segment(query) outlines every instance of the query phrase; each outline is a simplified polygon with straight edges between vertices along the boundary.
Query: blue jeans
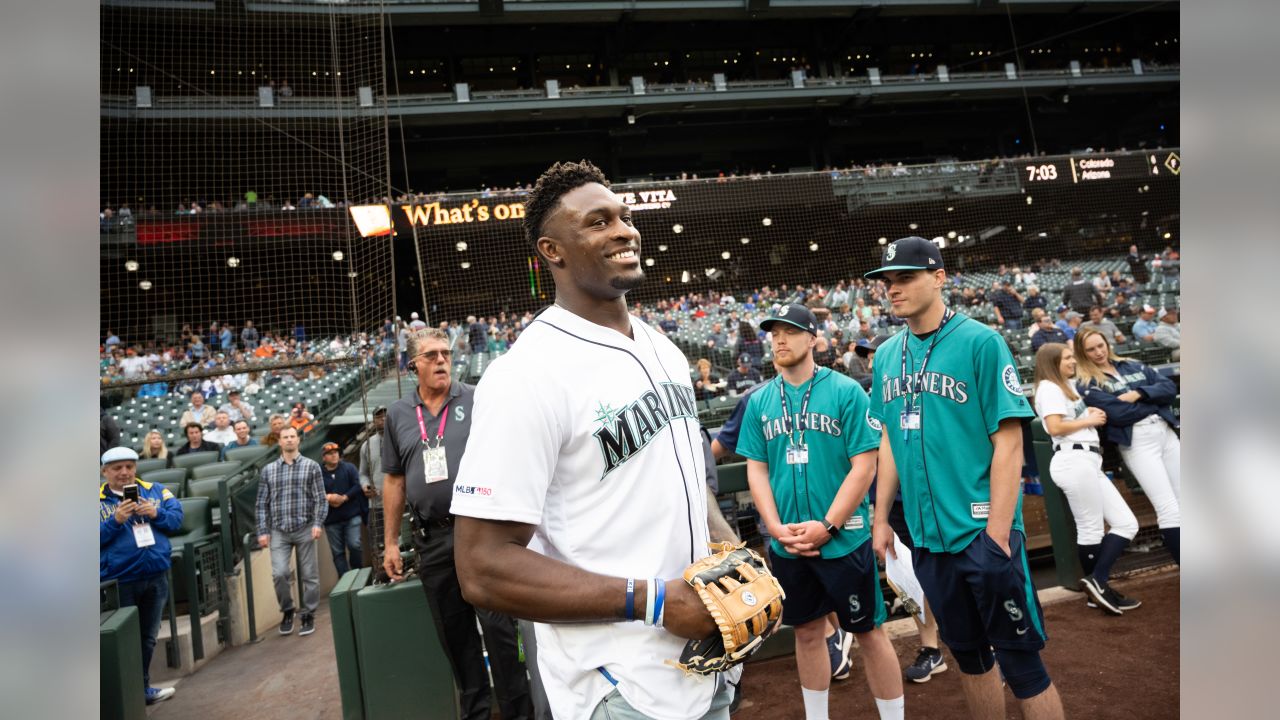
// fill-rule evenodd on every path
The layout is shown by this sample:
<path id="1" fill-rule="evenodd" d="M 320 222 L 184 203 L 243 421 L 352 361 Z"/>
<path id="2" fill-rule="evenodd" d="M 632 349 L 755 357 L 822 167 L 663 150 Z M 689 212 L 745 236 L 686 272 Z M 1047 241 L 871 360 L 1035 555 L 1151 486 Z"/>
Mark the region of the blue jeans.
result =
<path id="1" fill-rule="evenodd" d="M 118 582 L 120 603 L 122 607 L 133 606 L 138 608 L 140 626 L 144 687 L 150 687 L 149 676 L 149 667 L 157 640 L 163 612 L 169 594 L 168 574 L 166 570 L 149 577 L 129 582 Z"/>
<path id="2" fill-rule="evenodd" d="M 1020 317 L 1015 319 L 1010 318 L 1004 320 L 1004 327 L 1009 330 L 1017 330 L 1022 329 L 1022 321 Z"/>
<path id="3" fill-rule="evenodd" d="M 358 515 L 348 520 L 325 526 L 325 530 L 336 569 L 339 576 L 345 574 L 349 569 L 362 567 L 362 555 L 361 532 L 362 519 Z"/>

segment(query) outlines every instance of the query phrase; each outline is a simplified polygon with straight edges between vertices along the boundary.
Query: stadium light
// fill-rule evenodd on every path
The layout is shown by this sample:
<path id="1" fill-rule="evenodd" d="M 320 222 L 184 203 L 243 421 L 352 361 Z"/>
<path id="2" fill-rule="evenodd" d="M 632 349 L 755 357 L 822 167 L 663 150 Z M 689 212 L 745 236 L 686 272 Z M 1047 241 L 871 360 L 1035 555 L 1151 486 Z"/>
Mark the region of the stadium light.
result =
<path id="1" fill-rule="evenodd" d="M 332 253 L 332 259 L 336 262 L 340 262 L 345 258 L 344 254 L 341 250 L 337 250 Z"/>
<path id="2" fill-rule="evenodd" d="M 235 268 L 239 267 L 240 263 L 240 258 L 233 256 L 227 258 L 227 263 L 228 267 Z"/>
<path id="3" fill-rule="evenodd" d="M 153 286 L 150 280 L 144 280 L 139 282 L 139 288 L 144 291 L 148 291 L 152 289 Z"/>
<path id="4" fill-rule="evenodd" d="M 468 269 L 471 267 L 471 263 L 468 261 L 464 261 L 460 263 L 461 270 L 462 269 Z"/>
<path id="5" fill-rule="evenodd" d="M 880 237 L 878 241 L 879 245 L 886 245 L 887 243 L 887 238 L 885 237 Z"/>
<path id="6" fill-rule="evenodd" d="M 762 224 L 767 227 L 772 225 L 772 220 L 768 217 L 764 217 L 762 220 Z"/>
<path id="7" fill-rule="evenodd" d="M 460 241 L 455 244 L 456 250 L 460 252 L 466 251 L 469 245 L 464 241 Z"/>
<path id="8" fill-rule="evenodd" d="M 127 260 L 124 265 L 127 272 L 136 272 L 140 266 L 138 262 L 134 260 Z"/>
<path id="9" fill-rule="evenodd" d="M 690 280 L 690 274 L 687 270 L 682 272 L 681 277 L 681 283 L 688 283 Z"/>
<path id="10" fill-rule="evenodd" d="M 815 252 L 819 249 L 819 245 L 815 242 L 809 245 L 810 252 L 811 251 Z"/>
<path id="11" fill-rule="evenodd" d="M 953 239 L 957 237 L 957 234 L 955 230 L 947 232 L 947 236 L 949 239 Z"/>
<path id="12" fill-rule="evenodd" d="M 910 230 L 915 230 L 919 227 L 917 223 L 913 222 L 908 225 L 908 226 Z"/>
<path id="13" fill-rule="evenodd" d="M 1171 239 L 1172 236 L 1170 232 L 1167 232 L 1163 233 L 1163 239 L 1167 239 L 1165 240 Z"/>
<path id="14" fill-rule="evenodd" d="M 668 248 L 668 246 L 664 244 L 660 244 L 657 249 L 661 252 L 666 252 Z"/>
<path id="15" fill-rule="evenodd" d="M 1026 203 L 1027 205 L 1031 205 L 1033 201 L 1033 200 L 1032 196 L 1028 195 L 1026 198 Z"/>
<path id="16" fill-rule="evenodd" d="M 358 273 L 358 272 L 353 270 L 348 272 L 348 276 L 349 278 L 353 278 L 357 277 Z"/>
<path id="17" fill-rule="evenodd" d="M 952 212 L 954 211 L 954 207 L 952 206 L 948 206 L 946 209 L 947 212 Z"/>
<path id="18" fill-rule="evenodd" d="M 743 245 L 749 244 L 750 240 L 748 237 L 742 237 L 740 241 Z"/>
<path id="19" fill-rule="evenodd" d="M 726 250 L 721 253 L 721 257 L 726 260 L 730 259 L 731 255 L 731 253 L 730 252 Z M 1167 238 L 1167 233 L 1166 236 Z"/>
<path id="20" fill-rule="evenodd" d="M 682 225 L 678 223 L 672 226 L 672 232 L 676 234 L 682 233 L 684 229 Z"/>
<path id="21" fill-rule="evenodd" d="M 655 262 L 654 258 L 649 257 L 651 258 L 646 258 L 644 262 L 647 267 L 653 267 L 655 263 Z"/>

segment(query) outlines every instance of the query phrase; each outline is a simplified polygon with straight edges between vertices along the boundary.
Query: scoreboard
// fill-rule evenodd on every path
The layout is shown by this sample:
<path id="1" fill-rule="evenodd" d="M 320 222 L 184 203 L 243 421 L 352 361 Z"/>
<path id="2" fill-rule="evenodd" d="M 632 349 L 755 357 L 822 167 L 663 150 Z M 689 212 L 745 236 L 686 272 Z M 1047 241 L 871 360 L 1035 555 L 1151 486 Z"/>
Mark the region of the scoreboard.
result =
<path id="1" fill-rule="evenodd" d="M 1150 177 L 1179 176 L 1181 169 L 1180 155 L 1175 151 L 1157 151 L 1157 152 L 1077 155 L 1045 159 L 1041 162 L 1030 161 L 1022 167 L 1023 181 L 1033 185 L 1067 182 L 1081 184 L 1103 182 L 1114 179 L 1140 179 Z"/>

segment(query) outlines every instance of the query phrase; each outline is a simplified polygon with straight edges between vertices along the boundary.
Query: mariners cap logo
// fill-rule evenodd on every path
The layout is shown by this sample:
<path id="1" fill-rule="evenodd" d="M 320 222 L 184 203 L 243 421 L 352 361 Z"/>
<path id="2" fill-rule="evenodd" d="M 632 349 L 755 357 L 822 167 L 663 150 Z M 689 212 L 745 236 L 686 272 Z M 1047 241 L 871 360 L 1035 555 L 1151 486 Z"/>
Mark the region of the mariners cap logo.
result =
<path id="1" fill-rule="evenodd" d="M 780 317 L 786 316 L 790 309 L 790 305 L 783 305 L 778 311 L 776 316 Z"/>
<path id="2" fill-rule="evenodd" d="M 888 244 L 885 256 L 885 261 L 888 262 L 893 260 L 896 254 L 896 242 Z"/>

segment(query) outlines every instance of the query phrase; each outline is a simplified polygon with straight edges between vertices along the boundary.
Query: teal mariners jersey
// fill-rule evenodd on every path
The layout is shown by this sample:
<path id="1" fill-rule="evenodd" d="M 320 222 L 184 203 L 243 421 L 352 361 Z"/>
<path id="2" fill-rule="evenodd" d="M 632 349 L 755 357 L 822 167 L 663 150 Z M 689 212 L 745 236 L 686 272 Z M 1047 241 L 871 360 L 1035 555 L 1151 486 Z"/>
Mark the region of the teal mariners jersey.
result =
<path id="1" fill-rule="evenodd" d="M 736 452 L 747 458 L 767 463 L 770 484 L 781 522 L 785 524 L 814 520 L 822 522 L 852 466 L 849 458 L 879 447 L 881 425 L 870 416 L 868 396 L 858 383 L 845 375 L 820 366 L 811 381 L 794 388 L 778 376 L 750 395 Z M 820 548 L 823 558 L 844 557 L 870 538 L 869 502 L 865 496 L 843 525 L 842 531 Z M 806 446 L 808 454 L 806 465 L 787 464 L 788 447 L 794 443 Z M 780 557 L 793 557 L 774 539 L 771 547 Z M 781 388 L 785 388 L 787 414 L 783 409 Z"/>
<path id="2" fill-rule="evenodd" d="M 990 474 L 993 451 L 991 437 L 1002 419 L 1035 416 L 1022 391 L 1020 379 L 1009 349 L 997 331 L 957 313 L 937 332 L 921 340 L 905 329 L 883 343 L 876 353 L 871 394 L 871 415 L 884 424 L 898 472 L 906 520 L 915 545 L 936 552 L 960 552 L 986 527 L 990 506 Z M 1011 528 L 1022 531 L 1021 497 L 1019 493 Z M 909 416 L 918 411 L 918 420 Z"/>

